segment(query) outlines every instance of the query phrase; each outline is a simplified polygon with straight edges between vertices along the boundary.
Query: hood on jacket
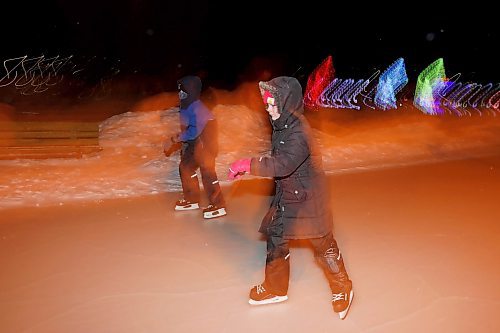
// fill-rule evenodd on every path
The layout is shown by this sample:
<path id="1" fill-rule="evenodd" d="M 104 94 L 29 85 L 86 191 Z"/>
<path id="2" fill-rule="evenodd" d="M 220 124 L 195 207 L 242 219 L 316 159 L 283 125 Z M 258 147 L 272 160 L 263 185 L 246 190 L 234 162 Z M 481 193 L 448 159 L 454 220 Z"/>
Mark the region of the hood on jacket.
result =
<path id="1" fill-rule="evenodd" d="M 275 105 L 277 106 L 280 117 L 272 122 L 274 126 L 280 128 L 289 122 L 290 116 L 295 115 L 295 118 L 304 113 L 304 111 L 302 88 L 299 82 L 296 78 L 284 76 L 280 76 L 266 82 L 259 82 L 259 88 L 265 104 L 270 94 L 274 100 Z"/>
<path id="2" fill-rule="evenodd" d="M 202 87 L 201 79 L 197 76 L 185 76 L 177 81 L 178 90 L 182 90 L 187 93 L 187 98 L 180 100 L 180 105 L 181 109 L 185 109 L 196 100 L 200 99 Z"/>

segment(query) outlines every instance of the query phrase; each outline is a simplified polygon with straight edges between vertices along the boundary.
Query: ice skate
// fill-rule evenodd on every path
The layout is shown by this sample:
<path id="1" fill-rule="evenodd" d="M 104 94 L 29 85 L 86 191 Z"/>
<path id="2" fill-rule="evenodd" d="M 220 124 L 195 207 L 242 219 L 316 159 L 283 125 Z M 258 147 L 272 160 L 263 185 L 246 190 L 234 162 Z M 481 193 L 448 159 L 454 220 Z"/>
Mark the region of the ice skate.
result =
<path id="1" fill-rule="evenodd" d="M 267 290 L 263 284 L 258 284 L 260 285 L 255 286 L 251 289 L 250 294 L 249 304 L 254 305 L 260 305 L 276 303 L 282 302 L 288 299 L 287 295 L 277 295 Z"/>
<path id="2" fill-rule="evenodd" d="M 199 209 L 199 204 L 196 202 L 192 202 L 182 199 L 176 202 L 175 210 L 178 211 L 183 211 L 190 210 Z"/>
<path id="3" fill-rule="evenodd" d="M 288 299 L 287 294 L 289 283 L 289 269 L 290 271 L 289 260 L 290 255 L 289 253 L 283 258 L 279 258 L 272 260 L 270 258 L 266 259 L 265 276 L 264 282 L 254 287 L 250 290 L 250 296 L 249 303 L 252 305 L 259 305 L 283 302 Z"/>
<path id="4" fill-rule="evenodd" d="M 225 216 L 227 214 L 225 208 L 223 207 L 219 207 L 215 205 L 210 205 L 203 210 L 203 215 L 205 219 L 209 219 L 214 218 Z"/>
<path id="5" fill-rule="evenodd" d="M 332 305 L 335 312 L 339 315 L 340 319 L 344 319 L 346 317 L 352 302 L 353 296 L 353 291 L 351 287 L 348 291 L 344 291 L 339 293 L 336 293 L 332 294 Z"/>

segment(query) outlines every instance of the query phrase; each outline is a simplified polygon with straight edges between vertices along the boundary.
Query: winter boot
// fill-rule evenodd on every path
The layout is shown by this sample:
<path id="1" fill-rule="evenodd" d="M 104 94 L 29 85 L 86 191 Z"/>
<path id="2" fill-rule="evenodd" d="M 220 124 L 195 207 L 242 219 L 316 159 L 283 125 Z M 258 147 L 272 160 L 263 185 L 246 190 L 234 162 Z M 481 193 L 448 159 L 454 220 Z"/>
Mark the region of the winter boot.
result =
<path id="1" fill-rule="evenodd" d="M 266 263 L 265 274 L 265 280 L 263 283 L 253 287 L 250 292 L 249 304 L 254 305 L 259 305 L 275 303 L 286 301 L 288 299 L 287 294 L 289 283 L 289 275 L 290 271 L 289 258 L 289 254 L 284 258 L 279 258 L 272 261 L 273 262 Z"/>
<path id="2" fill-rule="evenodd" d="M 331 287 L 332 291 L 332 304 L 334 312 L 338 313 L 340 319 L 344 319 L 346 316 L 351 305 L 354 294 L 352 288 L 352 282 L 349 280 L 341 282 L 338 282 L 335 287 Z"/>
<path id="3" fill-rule="evenodd" d="M 211 204 L 203 210 L 204 217 L 205 219 L 209 219 L 219 217 L 225 216 L 227 214 L 225 208 L 226 207 L 219 207 Z"/>
<path id="4" fill-rule="evenodd" d="M 322 268 L 329 283 L 332 294 L 332 302 L 333 310 L 339 315 L 340 319 L 344 319 L 346 316 L 351 304 L 354 293 L 352 289 L 352 282 L 349 278 L 345 268 L 343 260 L 338 248 L 335 246 L 329 248 L 324 254 L 323 256 L 317 256 L 316 258 Z"/>
<path id="5" fill-rule="evenodd" d="M 177 211 L 181 211 L 190 210 L 199 209 L 199 203 L 197 202 L 193 202 L 182 199 L 181 199 L 177 201 L 176 200 L 175 210 Z"/>

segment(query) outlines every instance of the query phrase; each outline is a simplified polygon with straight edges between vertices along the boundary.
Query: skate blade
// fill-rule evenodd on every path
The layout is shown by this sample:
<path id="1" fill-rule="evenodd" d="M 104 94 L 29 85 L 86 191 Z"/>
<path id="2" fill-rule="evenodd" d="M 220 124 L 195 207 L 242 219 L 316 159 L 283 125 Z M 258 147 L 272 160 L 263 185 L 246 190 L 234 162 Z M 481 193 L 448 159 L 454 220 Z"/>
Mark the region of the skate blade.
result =
<path id="1" fill-rule="evenodd" d="M 261 305 L 277 303 L 285 301 L 288 299 L 287 295 L 283 296 L 275 296 L 271 298 L 258 301 L 257 300 L 249 299 L 249 304 L 254 305 Z"/>
<path id="2" fill-rule="evenodd" d="M 177 211 L 181 211 L 192 210 L 199 209 L 199 205 L 198 203 L 195 203 L 191 204 L 183 206 L 177 206 L 176 204 L 175 209 Z"/>
<path id="3" fill-rule="evenodd" d="M 219 209 L 212 212 L 204 212 L 204 218 L 207 219 L 215 218 L 224 216 L 227 214 L 225 208 L 219 208 Z"/>
<path id="4" fill-rule="evenodd" d="M 339 317 L 343 320 L 346 317 L 351 305 L 353 298 L 353 294 L 354 296 L 353 290 L 350 291 L 349 299 L 349 303 L 346 309 L 338 313 Z"/>

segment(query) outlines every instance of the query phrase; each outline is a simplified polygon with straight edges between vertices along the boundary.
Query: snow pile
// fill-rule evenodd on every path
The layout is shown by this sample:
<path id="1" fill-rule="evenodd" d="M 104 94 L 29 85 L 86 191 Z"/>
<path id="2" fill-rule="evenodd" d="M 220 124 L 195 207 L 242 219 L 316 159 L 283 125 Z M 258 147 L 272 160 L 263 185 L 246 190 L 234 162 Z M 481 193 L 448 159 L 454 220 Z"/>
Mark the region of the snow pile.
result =
<path id="1" fill-rule="evenodd" d="M 100 145 L 104 148 L 100 153 L 80 159 L 59 159 L 0 161 L 0 208 L 30 205 L 59 204 L 73 200 L 100 200 L 108 198 L 141 196 L 182 190 L 178 172 L 179 154 L 175 153 L 168 157 L 163 154 L 163 143 L 179 130 L 178 109 L 174 107 L 169 109 L 143 112 L 128 112 L 111 117 L 100 124 Z M 390 116 L 382 113 L 363 118 L 362 114 L 344 117 L 316 121 L 313 132 L 319 143 L 322 152 L 326 173 L 334 173 L 468 157 L 500 151 L 500 121 L 494 117 L 438 118 L 405 111 Z M 270 148 L 270 127 L 267 116 L 262 110 L 256 111 L 242 105 L 216 105 L 213 110 L 219 122 L 219 135 L 220 151 L 216 163 L 216 170 L 223 186 L 227 184 L 226 179 L 228 165 L 236 159 L 267 154 Z"/>
<path id="2" fill-rule="evenodd" d="M 172 191 L 181 191 L 181 186 L 178 171 L 179 156 L 178 151 L 167 158 L 163 152 L 163 142 L 169 143 L 169 137 L 179 130 L 178 108 L 145 112 L 129 112 L 114 116 L 101 123 L 99 141 L 103 149 L 100 153 L 80 159 L 59 159 L 0 161 L 1 172 L 0 177 L 0 208 L 28 205 L 59 204 L 72 200 L 100 200 L 108 198 L 140 196 Z M 263 119 L 256 116 L 254 112 L 243 106 L 227 106 L 219 105 L 213 110 L 220 122 L 227 125 L 228 130 L 220 133 L 220 152 L 216 168 L 223 184 L 227 173 L 227 163 L 243 154 L 247 156 L 254 155 L 267 148 L 268 134 L 265 140 L 257 134 L 266 126 Z"/>

